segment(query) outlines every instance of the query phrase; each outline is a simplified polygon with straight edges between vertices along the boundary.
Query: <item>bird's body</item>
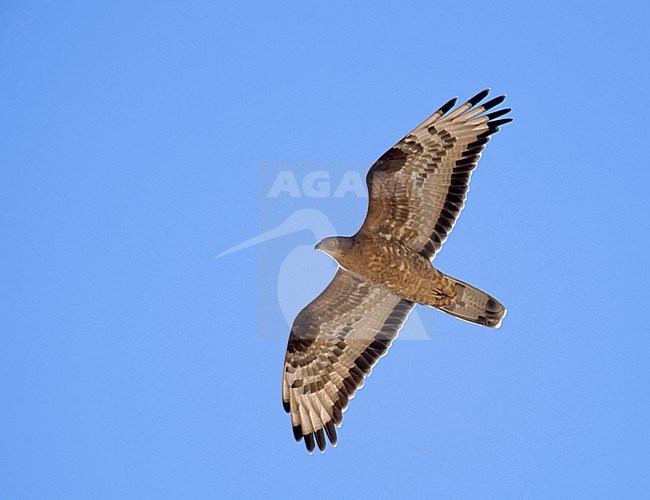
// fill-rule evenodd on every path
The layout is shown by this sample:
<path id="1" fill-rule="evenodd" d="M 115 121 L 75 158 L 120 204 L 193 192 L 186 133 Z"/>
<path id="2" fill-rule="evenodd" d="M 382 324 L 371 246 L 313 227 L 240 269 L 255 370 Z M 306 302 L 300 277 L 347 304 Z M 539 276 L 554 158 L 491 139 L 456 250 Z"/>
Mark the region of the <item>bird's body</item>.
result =
<path id="1" fill-rule="evenodd" d="M 448 305 L 453 301 L 457 294 L 452 282 L 442 273 L 435 269 L 429 260 L 398 242 L 379 236 L 358 234 L 348 239 L 351 244 L 341 252 L 329 251 L 326 244 L 322 250 L 334 257 L 342 268 L 350 272 L 357 274 L 407 300 L 429 306 L 439 307 Z"/>
<path id="2" fill-rule="evenodd" d="M 295 439 L 304 441 L 310 454 L 316 446 L 323 452 L 326 446 L 326 436 L 334 446 L 337 442 L 336 426 L 340 426 L 343 412 L 379 358 L 386 353 L 415 304 L 431 306 L 465 321 L 494 328 L 499 327 L 507 311 L 496 299 L 475 287 L 440 272 L 430 264 L 454 226 L 465 202 L 471 176 L 491 135 L 511 118 L 497 119 L 509 112 L 508 108 L 486 113 L 506 99 L 503 95 L 478 105 L 488 94 L 487 89 L 454 109 L 455 98 L 448 102 L 380 157 L 370 169 L 366 179 L 369 195 L 368 211 L 364 223 L 354 236 L 325 238 L 316 247 L 332 256 L 339 264 L 339 269 L 327 288 L 298 314 L 291 329 L 285 361 L 282 388 L 283 407 L 291 416 Z"/>

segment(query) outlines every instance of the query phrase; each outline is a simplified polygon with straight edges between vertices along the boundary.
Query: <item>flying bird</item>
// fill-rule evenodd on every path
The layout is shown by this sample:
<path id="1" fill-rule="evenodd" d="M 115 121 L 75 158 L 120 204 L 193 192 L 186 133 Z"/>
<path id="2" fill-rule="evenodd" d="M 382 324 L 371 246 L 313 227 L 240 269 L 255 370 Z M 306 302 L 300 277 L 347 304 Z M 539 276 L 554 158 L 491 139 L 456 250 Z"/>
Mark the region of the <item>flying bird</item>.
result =
<path id="1" fill-rule="evenodd" d="M 307 449 L 311 454 L 317 445 L 322 453 L 328 440 L 335 446 L 343 412 L 380 357 L 385 355 L 414 306 L 420 304 L 433 307 L 463 320 L 497 329 L 506 313 L 505 307 L 492 296 L 468 284 L 444 274 L 430 264 L 447 238 L 464 206 L 471 176 L 491 135 L 512 118 L 500 118 L 510 112 L 510 107 L 488 112 L 504 101 L 505 94 L 480 104 L 490 92 L 488 88 L 452 110 L 458 99 L 453 98 L 380 157 L 371 167 L 366 177 L 369 199 L 367 215 L 359 231 L 351 237 L 327 237 L 315 246 L 335 259 L 339 266 L 333 279 L 323 292 L 297 315 L 290 332 L 283 371 L 282 398 L 285 411 L 290 414 L 295 440 L 304 440 Z"/>

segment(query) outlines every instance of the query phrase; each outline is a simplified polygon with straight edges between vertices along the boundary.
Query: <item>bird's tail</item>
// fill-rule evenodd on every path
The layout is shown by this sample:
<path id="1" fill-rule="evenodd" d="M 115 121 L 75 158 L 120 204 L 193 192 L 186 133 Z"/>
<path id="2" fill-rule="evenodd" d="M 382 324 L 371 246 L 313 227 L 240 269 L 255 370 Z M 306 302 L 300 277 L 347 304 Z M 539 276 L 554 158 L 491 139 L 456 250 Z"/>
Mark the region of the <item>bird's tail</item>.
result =
<path id="1" fill-rule="evenodd" d="M 494 328 L 500 327 L 502 320 L 505 316 L 507 311 L 505 307 L 493 297 L 482 291 L 468 284 L 446 275 L 447 280 L 452 283 L 457 293 L 455 300 L 449 305 L 437 307 L 441 310 L 451 315 L 466 321 L 477 324 Z"/>

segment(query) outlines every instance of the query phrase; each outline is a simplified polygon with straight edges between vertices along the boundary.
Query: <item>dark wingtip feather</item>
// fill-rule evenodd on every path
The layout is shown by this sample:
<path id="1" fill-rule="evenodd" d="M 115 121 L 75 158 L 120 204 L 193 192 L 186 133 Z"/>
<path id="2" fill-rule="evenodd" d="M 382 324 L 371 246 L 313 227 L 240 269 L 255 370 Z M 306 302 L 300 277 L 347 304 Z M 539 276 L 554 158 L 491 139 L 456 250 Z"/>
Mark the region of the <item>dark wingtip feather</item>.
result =
<path id="1" fill-rule="evenodd" d="M 484 110 L 488 110 L 496 106 L 501 103 L 506 99 L 506 95 L 505 94 L 494 98 L 487 102 L 482 105 L 484 109 Z"/>
<path id="2" fill-rule="evenodd" d="M 513 121 L 513 118 L 505 118 L 503 119 L 488 121 L 488 130 L 478 135 L 477 139 L 481 140 L 487 138 L 500 130 L 500 126 Z"/>
<path id="3" fill-rule="evenodd" d="M 511 118 L 505 118 L 503 119 L 496 120 L 489 122 L 490 127 L 498 128 L 500 126 L 510 122 L 514 120 Z"/>
<path id="4" fill-rule="evenodd" d="M 336 406 L 333 409 L 333 416 L 335 423 L 340 425 L 342 422 L 342 412 L 340 407 Z"/>
<path id="5" fill-rule="evenodd" d="M 286 413 L 290 413 L 290 402 L 284 401 L 283 402 L 283 407 Z"/>
<path id="6" fill-rule="evenodd" d="M 324 452 L 326 448 L 326 443 L 325 436 L 323 430 L 323 428 L 319 428 L 315 433 L 316 440 L 318 447 L 321 452 Z"/>
<path id="7" fill-rule="evenodd" d="M 301 441 L 303 437 L 300 424 L 292 427 L 293 431 L 293 434 L 296 441 L 299 442 Z"/>
<path id="8" fill-rule="evenodd" d="M 481 149 L 490 141 L 489 137 L 482 137 L 484 138 L 480 138 L 473 142 L 467 145 L 468 149 L 481 148 Z"/>
<path id="9" fill-rule="evenodd" d="M 336 429 L 334 424 L 331 420 L 325 423 L 325 431 L 329 439 L 333 446 L 337 446 L 337 436 Z"/>
<path id="10" fill-rule="evenodd" d="M 503 108 L 505 109 L 498 110 L 494 112 L 486 114 L 487 118 L 490 120 L 492 120 L 508 113 L 511 111 L 511 108 Z"/>
<path id="11" fill-rule="evenodd" d="M 443 115 L 449 111 L 455 104 L 457 100 L 457 97 L 455 97 L 449 100 L 449 101 L 439 108 L 438 112 L 439 112 Z"/>
<path id="12" fill-rule="evenodd" d="M 470 99 L 467 101 L 473 106 L 475 105 L 482 100 L 489 94 L 490 90 L 490 88 L 488 88 L 480 92 Z"/>
<path id="13" fill-rule="evenodd" d="M 311 433 L 304 436 L 305 444 L 307 449 L 310 454 L 314 451 L 315 447 L 315 444 L 314 435 Z"/>

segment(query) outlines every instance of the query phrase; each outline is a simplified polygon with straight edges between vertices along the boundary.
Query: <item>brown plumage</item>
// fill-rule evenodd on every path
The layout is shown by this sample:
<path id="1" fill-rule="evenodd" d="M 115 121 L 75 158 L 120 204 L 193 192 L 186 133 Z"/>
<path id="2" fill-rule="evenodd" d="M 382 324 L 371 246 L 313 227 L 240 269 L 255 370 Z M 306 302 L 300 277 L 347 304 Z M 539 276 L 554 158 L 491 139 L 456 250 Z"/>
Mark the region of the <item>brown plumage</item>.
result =
<path id="1" fill-rule="evenodd" d="M 366 178 L 369 194 L 368 214 L 360 230 L 353 237 L 333 237 L 322 240 L 316 247 L 336 259 L 340 267 L 332 282 L 317 298 L 299 313 L 292 327 L 286 354 L 282 392 L 284 408 L 290 414 L 296 440 L 303 439 L 310 454 L 317 445 L 322 452 L 326 446 L 326 436 L 334 446 L 337 441 L 336 427 L 341 425 L 343 411 L 379 358 L 385 354 L 416 303 L 434 307 L 463 320 L 490 327 L 499 327 L 506 310 L 498 301 L 481 290 L 446 275 L 434 268 L 431 262 L 451 231 L 464 205 L 471 175 L 490 136 L 511 118 L 497 119 L 508 112 L 508 108 L 486 113 L 505 99 L 503 95 L 477 106 L 488 94 L 487 89 L 449 113 L 456 99 L 448 102 L 381 157 L 370 169 Z"/>
<path id="2" fill-rule="evenodd" d="M 327 238 L 316 247 L 335 258 L 341 267 L 380 285 L 399 296 L 410 301 L 426 305 L 438 307 L 450 304 L 457 294 L 452 282 L 443 274 L 434 268 L 428 259 L 410 249 L 399 242 L 370 234 L 366 229 L 349 238 L 342 237 Z"/>

